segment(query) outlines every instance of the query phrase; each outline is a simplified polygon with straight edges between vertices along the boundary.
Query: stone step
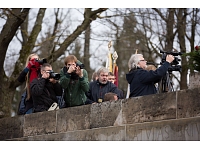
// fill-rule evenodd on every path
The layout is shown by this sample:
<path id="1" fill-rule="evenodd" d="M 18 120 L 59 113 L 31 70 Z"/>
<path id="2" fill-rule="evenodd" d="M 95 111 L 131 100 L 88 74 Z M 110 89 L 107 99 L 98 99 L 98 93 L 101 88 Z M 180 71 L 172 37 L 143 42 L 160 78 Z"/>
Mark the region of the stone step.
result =
<path id="1" fill-rule="evenodd" d="M 158 121 L 146 123 L 143 123 L 129 124 L 121 126 L 116 126 L 104 127 L 82 130 L 70 131 L 62 133 L 56 133 L 43 135 L 39 135 L 27 137 L 10 139 L 12 141 L 195 141 L 200 140 L 200 117 L 192 117 L 194 118 L 180 119 L 175 119 L 163 121 Z"/>

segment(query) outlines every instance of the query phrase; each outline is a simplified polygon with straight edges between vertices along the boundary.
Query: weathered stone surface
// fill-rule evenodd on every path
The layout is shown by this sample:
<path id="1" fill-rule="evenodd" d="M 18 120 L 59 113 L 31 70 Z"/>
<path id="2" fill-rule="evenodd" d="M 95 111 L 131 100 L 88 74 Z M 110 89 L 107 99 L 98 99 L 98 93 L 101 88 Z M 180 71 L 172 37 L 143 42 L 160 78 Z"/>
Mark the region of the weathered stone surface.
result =
<path id="1" fill-rule="evenodd" d="M 199 141 L 200 139 L 200 117 L 192 117 L 194 118 L 182 119 L 175 119 L 159 121 L 142 123 L 132 124 L 121 126 L 106 127 L 102 128 L 98 128 L 83 130 L 69 131 L 69 132 L 54 134 L 45 135 L 41 135 L 29 137 L 11 139 L 9 140 L 22 141 L 77 141 L 113 141 L 167 141 Z"/>
<path id="2" fill-rule="evenodd" d="M 48 111 L 44 112 L 41 112 L 30 114 L 24 116 L 25 119 L 24 124 L 24 136 L 40 135 L 43 134 L 51 134 L 56 132 L 56 111 Z"/>
<path id="3" fill-rule="evenodd" d="M 22 116 L 15 116 L 17 117 L 5 118 L 0 119 L 0 140 L 15 138 L 19 137 L 23 137 L 23 129 L 24 117 Z"/>
<path id="4" fill-rule="evenodd" d="M 195 88 L 195 89 L 186 90 L 182 90 L 177 92 L 177 118 L 184 118 L 200 116 L 200 90 L 199 88 Z"/>
<path id="5" fill-rule="evenodd" d="M 72 107 L 61 109 L 58 111 L 57 112 L 57 128 L 56 132 L 63 132 L 77 130 L 89 129 L 90 127 L 90 109 L 91 105 L 86 105 L 82 106 Z"/>
<path id="6" fill-rule="evenodd" d="M 191 89 L 200 87 L 200 72 L 195 72 L 195 73 L 191 75 L 190 73 L 189 80 L 189 84 L 188 88 Z"/>
<path id="7" fill-rule="evenodd" d="M 66 133 L 53 134 L 49 135 L 45 135 L 22 138 L 14 139 L 12 140 L 19 141 L 124 141 L 125 139 L 125 127 L 123 126 L 119 126 L 117 127 L 112 127 L 100 128 L 96 129 L 84 130 L 70 131 Z"/>
<path id="8" fill-rule="evenodd" d="M 138 97 L 125 100 L 122 103 L 122 108 L 123 124 L 131 124 L 136 123 L 149 122 L 159 120 L 175 119 L 176 117 L 176 92 L 172 92 L 170 93 L 164 93 L 151 95 Z"/>
<path id="9" fill-rule="evenodd" d="M 200 88 L 184 90 L 178 92 L 164 93 L 115 101 L 67 108 L 55 111 L 35 113 L 27 115 L 0 119 L 0 140 L 152 140 L 200 140 L 199 136 L 200 128 L 200 114 Z"/>
<path id="10" fill-rule="evenodd" d="M 200 140 L 200 117 L 196 117 L 196 118 L 183 119 L 164 121 L 159 121 L 151 123 L 140 123 L 132 125 L 127 125 L 126 130 L 126 141 L 132 140 L 135 141 L 195 141 Z"/>
<path id="11" fill-rule="evenodd" d="M 121 107 L 121 101 L 123 100 L 119 100 L 117 101 L 113 101 L 111 102 L 109 101 L 101 103 L 93 104 L 91 105 L 91 109 L 90 122 L 91 128 L 95 128 L 102 127 L 112 126 L 114 125 L 117 118 L 120 113 Z"/>

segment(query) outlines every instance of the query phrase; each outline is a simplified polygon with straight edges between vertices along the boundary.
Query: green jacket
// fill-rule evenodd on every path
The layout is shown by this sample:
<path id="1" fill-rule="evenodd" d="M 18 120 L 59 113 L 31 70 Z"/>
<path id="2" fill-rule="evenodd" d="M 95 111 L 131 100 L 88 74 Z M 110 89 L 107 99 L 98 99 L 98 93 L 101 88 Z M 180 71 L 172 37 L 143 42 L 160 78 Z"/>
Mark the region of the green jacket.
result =
<path id="1" fill-rule="evenodd" d="M 87 72 L 84 68 L 83 71 L 83 77 L 78 79 L 79 80 L 73 80 L 71 79 L 71 75 L 66 73 L 65 75 L 62 68 L 61 70 L 60 73 L 60 83 L 65 92 L 64 97 L 65 103 L 66 101 L 66 106 L 69 107 L 77 106 L 85 104 L 86 98 L 85 91 L 86 93 L 89 89 L 88 73 Z"/>

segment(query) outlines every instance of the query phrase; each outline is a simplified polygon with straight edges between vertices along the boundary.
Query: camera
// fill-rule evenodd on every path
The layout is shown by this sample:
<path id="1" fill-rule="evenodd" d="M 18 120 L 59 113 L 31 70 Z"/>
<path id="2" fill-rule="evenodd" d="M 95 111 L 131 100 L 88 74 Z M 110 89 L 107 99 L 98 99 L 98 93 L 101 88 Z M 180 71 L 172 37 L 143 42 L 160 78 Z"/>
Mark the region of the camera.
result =
<path id="1" fill-rule="evenodd" d="M 181 52 L 170 52 L 160 51 L 161 54 L 162 52 L 162 60 L 161 64 L 165 62 L 166 61 L 166 57 L 169 53 L 170 54 L 174 56 L 174 60 L 171 62 L 171 65 L 168 69 L 169 72 L 176 71 L 177 71 L 181 72 L 182 70 L 182 68 L 179 64 L 178 66 L 180 59 L 176 57 L 175 56 L 183 55 L 182 54 Z"/>
<path id="2" fill-rule="evenodd" d="M 54 78 L 52 79 L 59 80 L 60 78 L 60 74 L 58 73 L 54 73 L 54 71 L 52 70 L 48 73 L 50 74 L 49 78 Z"/>
<path id="3" fill-rule="evenodd" d="M 47 61 L 46 59 L 39 60 L 35 59 L 35 61 L 39 63 L 41 65 L 48 62 Z"/>
<path id="4" fill-rule="evenodd" d="M 76 63 L 77 64 L 75 65 L 80 67 L 80 69 L 84 69 L 85 65 L 84 67 L 84 64 L 80 63 L 82 64 Z"/>

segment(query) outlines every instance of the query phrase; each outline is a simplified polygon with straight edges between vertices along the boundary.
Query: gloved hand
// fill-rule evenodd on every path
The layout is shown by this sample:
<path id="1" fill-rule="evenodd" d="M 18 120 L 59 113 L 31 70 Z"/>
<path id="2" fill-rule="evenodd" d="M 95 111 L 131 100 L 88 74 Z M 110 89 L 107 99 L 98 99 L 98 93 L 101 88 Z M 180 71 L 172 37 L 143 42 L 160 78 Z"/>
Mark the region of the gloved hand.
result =
<path id="1" fill-rule="evenodd" d="M 32 68 L 39 68 L 40 66 L 40 65 L 35 59 L 31 59 L 33 60 L 30 60 L 27 66 L 27 68 L 31 69 Z"/>
<path id="2" fill-rule="evenodd" d="M 65 65 L 63 68 L 63 73 L 66 74 L 67 74 L 68 69 L 67 68 Z"/>

